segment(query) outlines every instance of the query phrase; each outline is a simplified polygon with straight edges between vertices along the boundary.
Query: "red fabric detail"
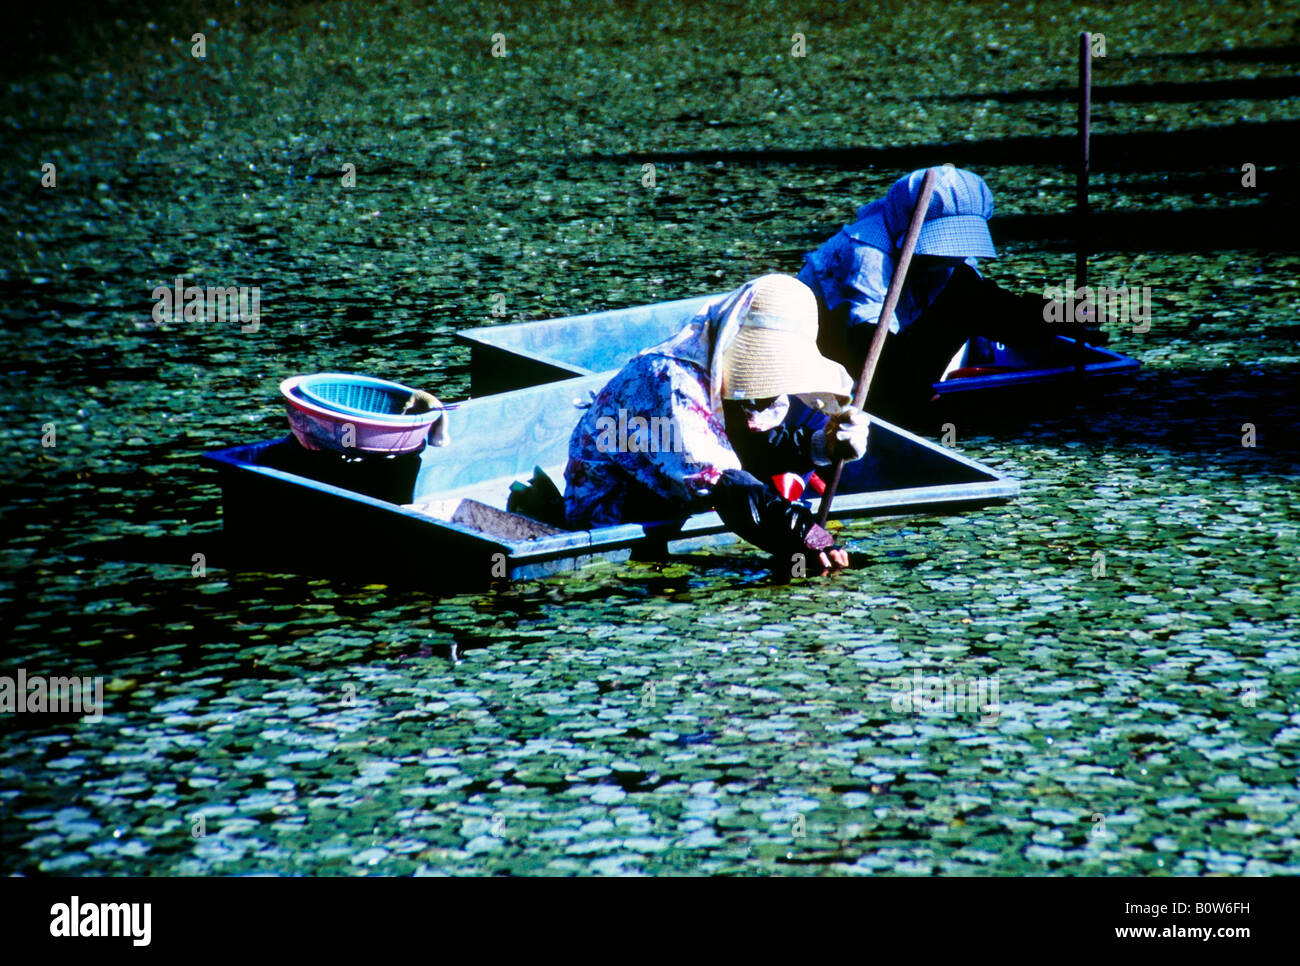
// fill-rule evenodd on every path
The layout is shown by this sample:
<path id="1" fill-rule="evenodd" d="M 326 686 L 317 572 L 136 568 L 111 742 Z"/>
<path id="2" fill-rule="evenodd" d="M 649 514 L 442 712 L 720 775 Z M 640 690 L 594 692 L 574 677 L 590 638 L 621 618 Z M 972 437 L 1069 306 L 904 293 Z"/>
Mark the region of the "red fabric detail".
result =
<path id="1" fill-rule="evenodd" d="M 785 499 L 791 501 L 797 500 L 802 494 L 804 487 L 803 479 L 795 473 L 784 473 L 772 477 L 772 482 L 776 490 Z"/>

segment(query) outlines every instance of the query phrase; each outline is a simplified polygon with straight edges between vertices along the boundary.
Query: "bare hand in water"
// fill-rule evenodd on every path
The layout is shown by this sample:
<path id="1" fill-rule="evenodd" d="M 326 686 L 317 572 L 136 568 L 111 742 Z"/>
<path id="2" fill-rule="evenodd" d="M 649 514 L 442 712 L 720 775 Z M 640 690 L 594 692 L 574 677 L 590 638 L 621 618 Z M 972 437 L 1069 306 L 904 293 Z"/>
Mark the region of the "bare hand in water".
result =
<path id="1" fill-rule="evenodd" d="M 849 567 L 849 555 L 845 549 L 837 547 L 832 547 L 819 553 L 819 560 L 823 568 L 821 575 L 826 575 L 835 570 L 843 569 Z"/>

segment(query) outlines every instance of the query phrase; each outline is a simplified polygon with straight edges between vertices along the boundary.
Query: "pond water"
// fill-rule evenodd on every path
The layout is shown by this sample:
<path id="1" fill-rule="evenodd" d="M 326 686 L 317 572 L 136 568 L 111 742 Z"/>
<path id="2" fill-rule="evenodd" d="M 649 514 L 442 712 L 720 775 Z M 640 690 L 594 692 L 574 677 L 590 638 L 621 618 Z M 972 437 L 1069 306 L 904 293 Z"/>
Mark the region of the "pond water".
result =
<path id="1" fill-rule="evenodd" d="M 1114 328 L 1111 346 L 1143 361 L 1143 372 L 1089 402 L 955 424 L 955 448 L 1023 481 L 1017 501 L 956 516 L 853 522 L 841 531 L 864 565 L 834 578 L 773 586 L 760 554 L 739 544 L 660 563 L 599 564 L 569 576 L 464 596 L 191 564 L 220 528 L 220 492 L 200 453 L 286 432 L 276 386 L 289 373 L 365 371 L 463 398 L 470 360 L 450 336 L 458 327 L 571 314 L 717 291 L 769 270 L 786 271 L 906 169 L 871 162 L 870 150 L 913 147 L 978 169 L 1007 217 L 1068 214 L 1074 171 L 1009 140 L 1070 135 L 1076 31 L 1104 31 L 1097 86 L 1287 78 L 1295 61 L 1271 54 L 1297 42 L 1294 5 L 1247 22 L 1216 4 L 1155 2 L 1078 21 L 1027 5 L 876 4 L 871 20 L 835 7 L 794 22 L 777 2 L 635 12 L 625 4 L 378 5 L 361 15 L 330 3 L 203 15 L 207 57 L 192 57 L 186 8 L 158 21 L 109 23 L 9 79 L 0 96 L 2 210 L 0 612 L 6 643 L 2 674 L 102 676 L 104 717 L 22 714 L 0 716 L 0 870 L 7 874 L 488 873 L 1300 874 L 1300 543 L 1296 246 L 1119 245 L 1092 258 L 1093 280 L 1151 287 L 1151 331 Z M 1102 212 L 1250 211 L 1294 197 L 1295 161 L 1260 157 L 1259 188 L 1243 189 L 1229 139 L 1209 159 L 1178 154 L 1097 172 L 1093 200 Z M 1300 101 L 1244 90 L 1226 98 L 1097 99 L 1098 136 L 1296 123 Z M 151 292 L 180 274 L 196 284 L 261 286 L 262 323 L 153 321 Z M 1053 238 L 999 237 L 1004 257 L 987 267 L 1001 282 L 1033 291 L 1073 276 L 1068 228 Z M 922 701 L 936 683 L 981 690 L 983 708 L 937 710 Z M 993 146 L 980 164 L 963 160 L 966 143 Z M 806 34 L 807 57 L 790 57 L 793 33 Z M 44 162 L 57 168 L 56 187 L 39 186 Z"/>

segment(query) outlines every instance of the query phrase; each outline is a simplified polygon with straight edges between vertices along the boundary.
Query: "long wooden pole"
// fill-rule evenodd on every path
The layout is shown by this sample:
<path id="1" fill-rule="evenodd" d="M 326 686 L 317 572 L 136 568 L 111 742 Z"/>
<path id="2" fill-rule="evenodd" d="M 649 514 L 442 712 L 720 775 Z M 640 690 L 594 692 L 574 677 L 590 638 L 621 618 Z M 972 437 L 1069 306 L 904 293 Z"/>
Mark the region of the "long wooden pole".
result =
<path id="1" fill-rule="evenodd" d="M 1079 39 L 1079 81 L 1078 126 L 1081 157 L 1076 182 L 1077 242 L 1075 273 L 1075 296 L 1088 284 L 1088 249 L 1090 240 L 1088 230 L 1090 161 L 1091 56 L 1091 37 L 1089 32 L 1081 32 Z M 1080 325 L 1076 330 L 1076 372 L 1082 374 L 1086 359 L 1086 346 L 1083 336 L 1084 328 Z M 1091 324 L 1095 321 L 1090 317 L 1087 324 Z"/>
<path id="2" fill-rule="evenodd" d="M 887 293 L 853 398 L 853 405 L 860 409 L 864 406 L 894 313 L 901 294 L 908 270 L 926 214 L 937 176 L 937 169 L 930 168 L 923 179 Z M 828 519 L 833 499 L 839 484 L 845 461 L 841 459 L 836 462 L 832 477 L 821 500 L 818 524 L 824 527 Z"/>

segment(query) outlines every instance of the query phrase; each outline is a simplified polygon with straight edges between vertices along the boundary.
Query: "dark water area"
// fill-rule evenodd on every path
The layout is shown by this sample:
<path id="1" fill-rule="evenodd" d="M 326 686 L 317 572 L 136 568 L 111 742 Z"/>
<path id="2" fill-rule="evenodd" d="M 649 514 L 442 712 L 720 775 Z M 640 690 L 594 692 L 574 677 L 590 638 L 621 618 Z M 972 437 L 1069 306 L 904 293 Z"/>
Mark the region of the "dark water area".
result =
<path id="1" fill-rule="evenodd" d="M 1300 531 L 1296 196 L 1300 7 L 1155 2 L 1090 8 L 1086 16 L 1047 4 L 878 4 L 789 14 L 783 4 L 326 4 L 51 7 L 9 38 L 0 96 L 0 613 L 6 674 L 102 677 L 104 715 L 0 714 L 0 872 L 103 875 L 621 873 L 1292 875 L 1300 872 Z M 840 533 L 864 564 L 837 577 L 773 585 L 761 554 L 738 543 L 663 562 L 600 563 L 571 575 L 473 594 L 221 566 L 221 494 L 203 452 L 286 434 L 278 382 L 303 371 L 363 371 L 464 399 L 470 362 L 456 329 L 644 304 L 722 290 L 768 271 L 786 271 L 910 167 L 950 161 L 977 169 L 996 197 L 994 279 L 1030 292 L 1073 279 L 1074 46 L 1080 29 L 1104 33 L 1108 51 L 1094 62 L 1094 282 L 1150 287 L 1151 329 L 1113 325 L 1110 346 L 1142 361 L 1141 373 L 1091 396 L 953 416 L 956 450 L 1023 481 L 1015 502 L 957 515 L 849 522 Z M 235 319 L 158 323 L 152 293 L 179 275 L 189 284 L 260 286 L 261 325 L 246 333 Z M 996 712 L 908 709 L 898 698 L 934 680 L 996 684 Z M 793 33 L 806 35 L 807 57 L 791 57 Z"/>

